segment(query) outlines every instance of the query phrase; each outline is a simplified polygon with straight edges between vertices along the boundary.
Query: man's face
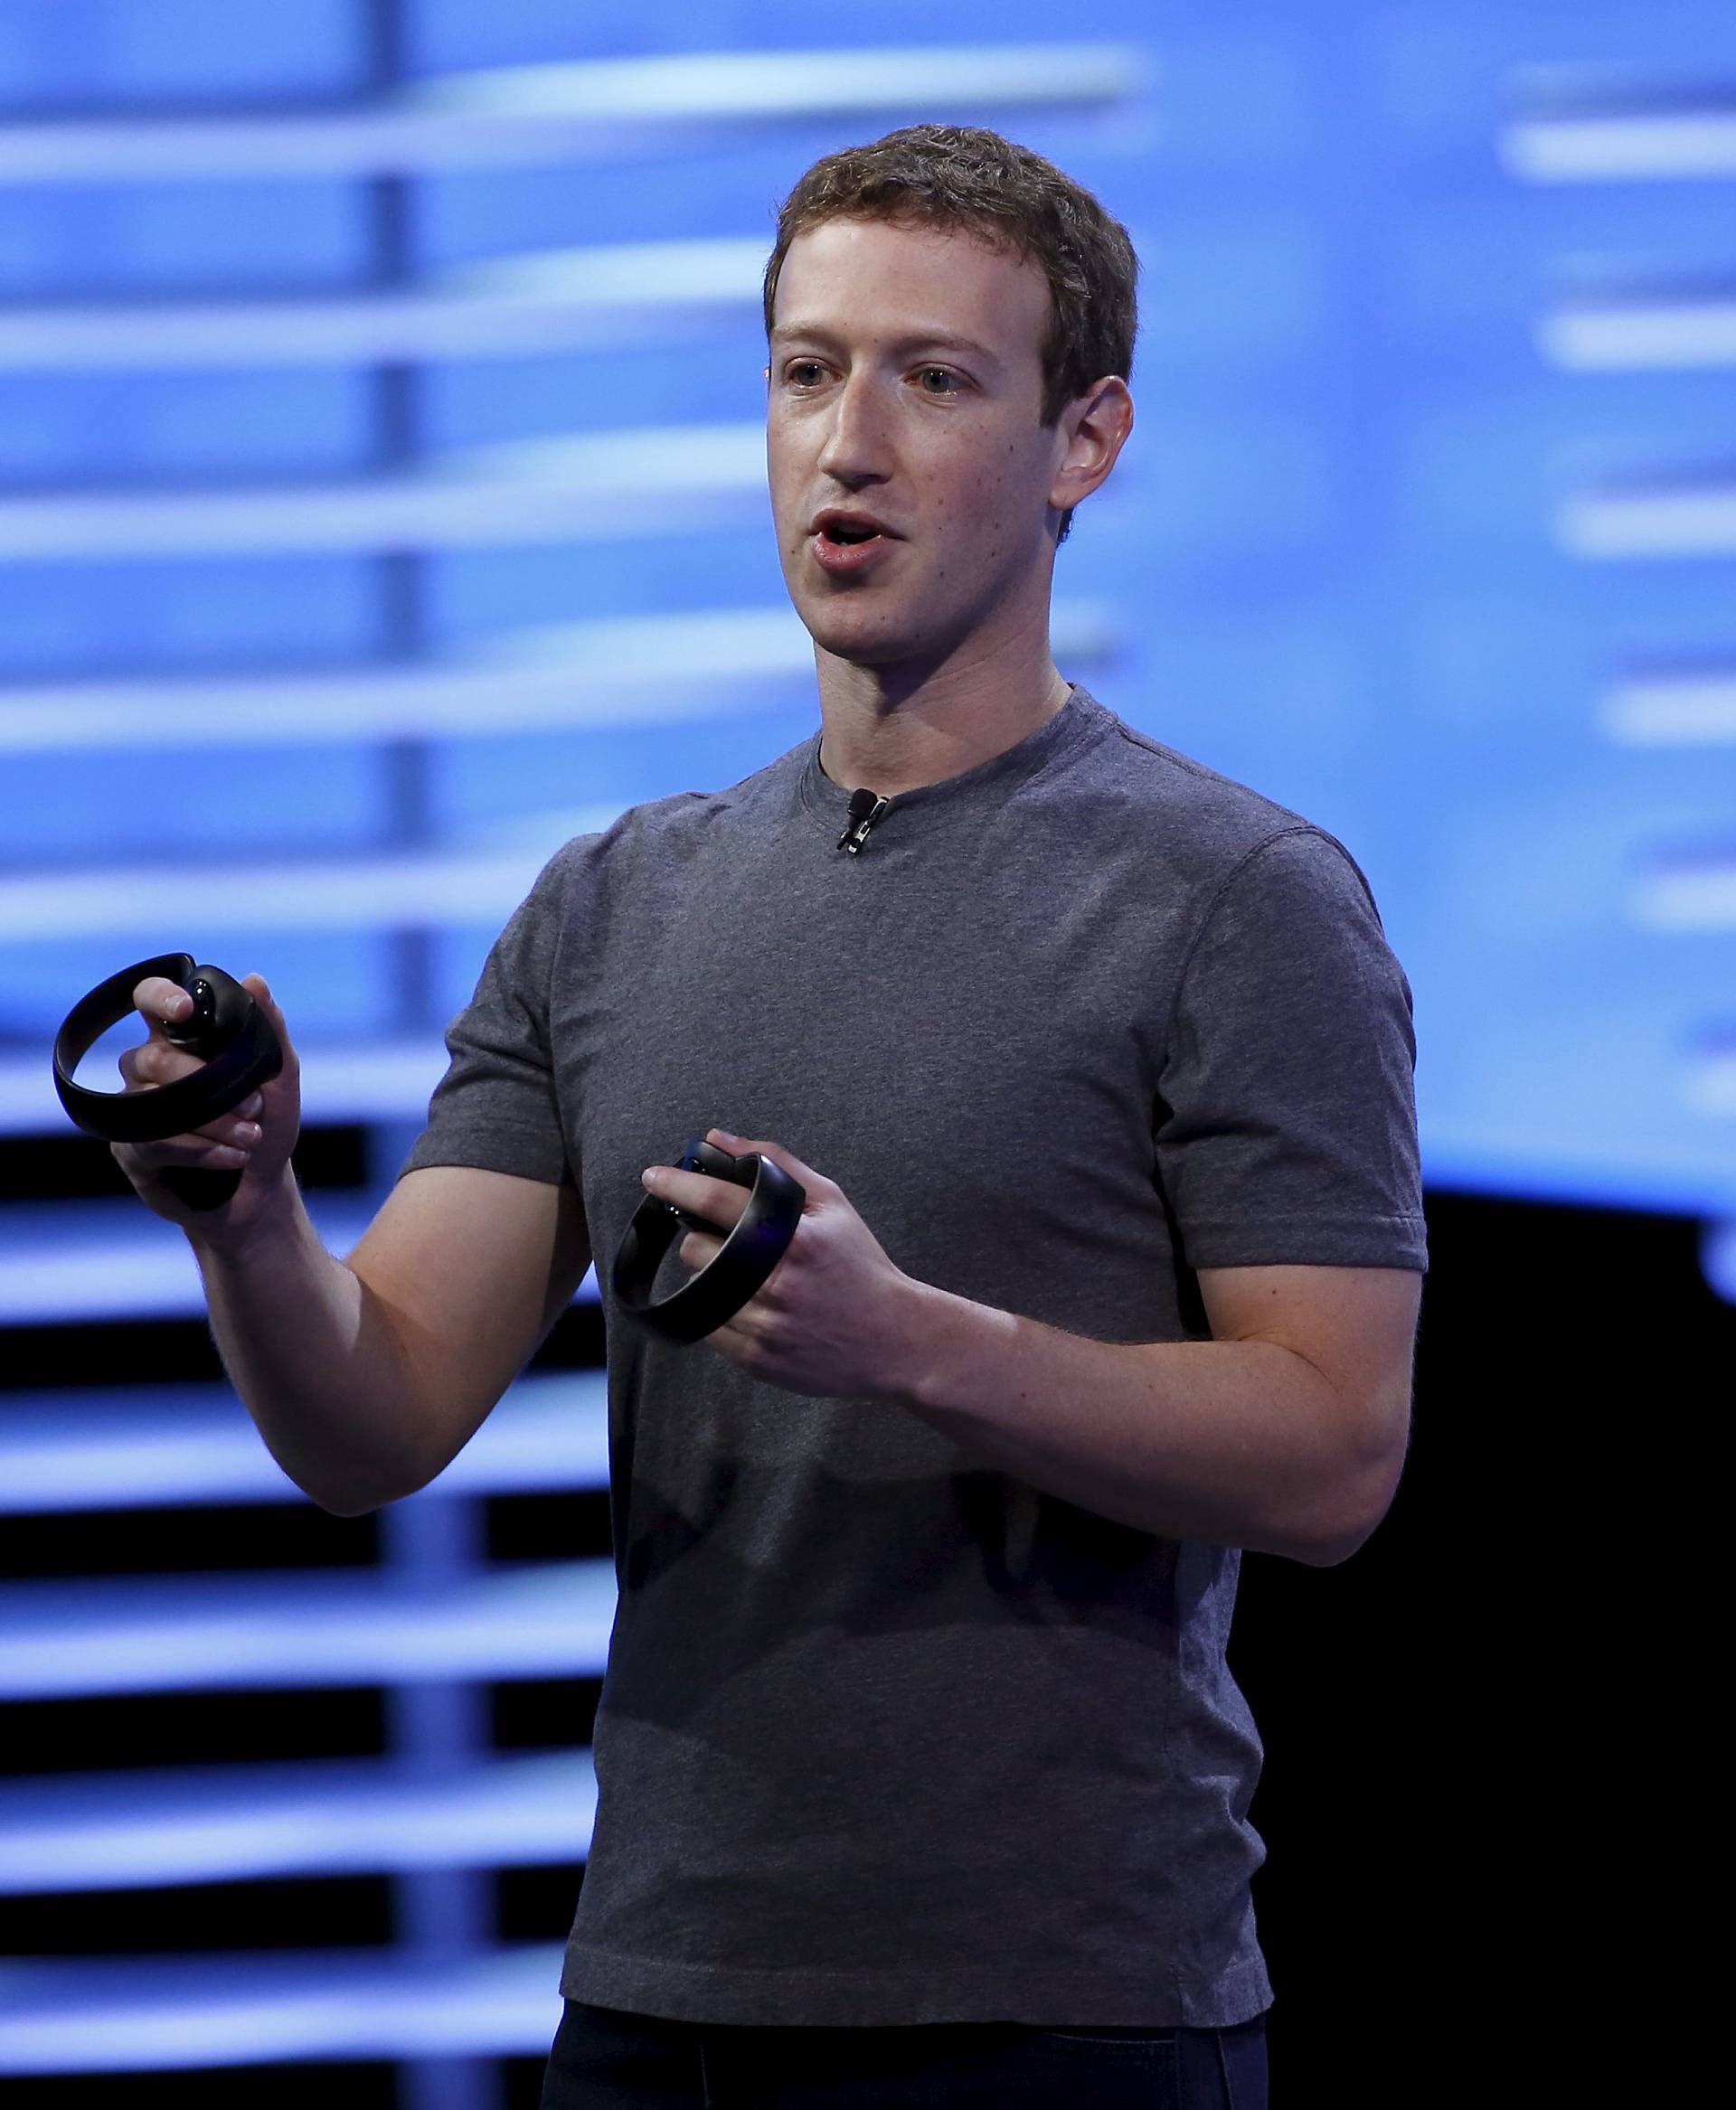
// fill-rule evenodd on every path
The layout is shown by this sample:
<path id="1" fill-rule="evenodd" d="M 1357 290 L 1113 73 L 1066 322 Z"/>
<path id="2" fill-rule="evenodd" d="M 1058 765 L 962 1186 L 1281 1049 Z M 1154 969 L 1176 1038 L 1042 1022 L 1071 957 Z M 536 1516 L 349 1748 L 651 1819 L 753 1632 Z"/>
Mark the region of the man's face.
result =
<path id="1" fill-rule="evenodd" d="M 1051 316 L 1049 282 L 1037 260 L 992 250 L 967 234 L 856 220 L 832 220 L 794 240 L 778 274 L 770 345 L 767 438 L 769 482 L 784 578 L 798 614 L 821 648 L 863 664 L 936 660 L 977 633 L 986 646 L 1046 614 L 1052 552 L 1044 509 L 1067 444 L 1059 429 L 1042 429 L 1042 348 Z M 815 534 L 816 516 L 832 506 L 873 516 L 891 530 L 853 560 Z"/>

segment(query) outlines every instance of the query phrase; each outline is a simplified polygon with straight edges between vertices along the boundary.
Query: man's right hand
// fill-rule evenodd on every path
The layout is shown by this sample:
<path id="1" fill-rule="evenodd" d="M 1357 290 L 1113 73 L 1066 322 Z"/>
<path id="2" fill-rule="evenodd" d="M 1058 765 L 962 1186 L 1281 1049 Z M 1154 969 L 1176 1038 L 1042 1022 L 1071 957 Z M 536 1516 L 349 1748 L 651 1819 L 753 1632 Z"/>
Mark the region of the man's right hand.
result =
<path id="1" fill-rule="evenodd" d="M 111 1153 L 137 1193 L 153 1211 L 191 1233 L 203 1232 L 224 1242 L 242 1239 L 270 1215 L 281 1211 L 288 1163 L 300 1132 L 299 1064 L 281 1013 L 263 977 L 253 972 L 241 981 L 269 1019 L 283 1050 L 283 1068 L 247 1100 L 200 1130 L 155 1141 L 109 1144 Z M 193 1001 L 179 985 L 161 975 L 143 979 L 133 991 L 134 1003 L 150 1028 L 148 1040 L 124 1051 L 118 1063 L 127 1091 L 157 1088 L 204 1067 L 204 1060 L 166 1039 L 165 1022 L 187 1017 Z M 242 1173 L 235 1192 L 222 1208 L 203 1210 L 191 1209 L 161 1182 L 160 1172 L 175 1166 Z"/>

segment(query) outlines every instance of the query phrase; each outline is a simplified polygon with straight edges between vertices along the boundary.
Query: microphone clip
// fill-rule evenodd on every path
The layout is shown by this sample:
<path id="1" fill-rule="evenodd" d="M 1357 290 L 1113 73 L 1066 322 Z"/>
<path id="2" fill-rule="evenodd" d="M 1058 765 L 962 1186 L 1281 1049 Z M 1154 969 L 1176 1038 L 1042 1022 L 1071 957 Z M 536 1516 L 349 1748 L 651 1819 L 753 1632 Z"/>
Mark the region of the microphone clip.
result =
<path id="1" fill-rule="evenodd" d="M 837 847 L 847 851 L 854 855 L 860 852 L 872 827 L 891 807 L 892 802 L 873 793 L 865 787 L 853 792 L 849 807 L 849 823 L 839 839 Z"/>

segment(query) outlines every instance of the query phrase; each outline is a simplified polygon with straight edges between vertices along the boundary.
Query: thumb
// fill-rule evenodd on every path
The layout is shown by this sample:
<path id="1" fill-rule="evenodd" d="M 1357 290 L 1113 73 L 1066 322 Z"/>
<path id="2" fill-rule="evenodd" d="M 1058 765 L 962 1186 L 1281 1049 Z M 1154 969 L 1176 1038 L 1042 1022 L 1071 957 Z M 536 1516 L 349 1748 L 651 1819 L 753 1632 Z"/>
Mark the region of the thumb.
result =
<path id="1" fill-rule="evenodd" d="M 263 1009 L 276 1031 L 288 1060 L 294 1052 L 286 1021 L 270 991 L 265 977 L 256 971 L 241 977 L 241 986 L 248 988 Z"/>

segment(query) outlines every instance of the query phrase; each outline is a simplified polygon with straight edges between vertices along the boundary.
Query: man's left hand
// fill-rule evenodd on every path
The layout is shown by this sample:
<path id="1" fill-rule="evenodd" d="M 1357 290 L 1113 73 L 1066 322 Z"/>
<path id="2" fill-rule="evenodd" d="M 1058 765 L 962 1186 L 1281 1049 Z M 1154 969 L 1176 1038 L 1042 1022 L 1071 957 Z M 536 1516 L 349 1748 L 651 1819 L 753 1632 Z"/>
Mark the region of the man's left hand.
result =
<path id="1" fill-rule="evenodd" d="M 806 1205 L 789 1244 L 763 1285 L 729 1321 L 702 1338 L 753 1376 L 780 1387 L 816 1397 L 904 1397 L 921 1286 L 895 1267 L 839 1186 L 776 1143 L 744 1139 L 713 1127 L 706 1139 L 736 1157 L 753 1153 L 772 1159 L 805 1189 Z M 748 1206 L 750 1190 L 733 1182 L 666 1165 L 650 1168 L 641 1182 L 660 1199 L 731 1229 Z M 724 1242 L 721 1237 L 689 1230 L 678 1248 L 679 1258 L 695 1269 L 711 1261 Z"/>

